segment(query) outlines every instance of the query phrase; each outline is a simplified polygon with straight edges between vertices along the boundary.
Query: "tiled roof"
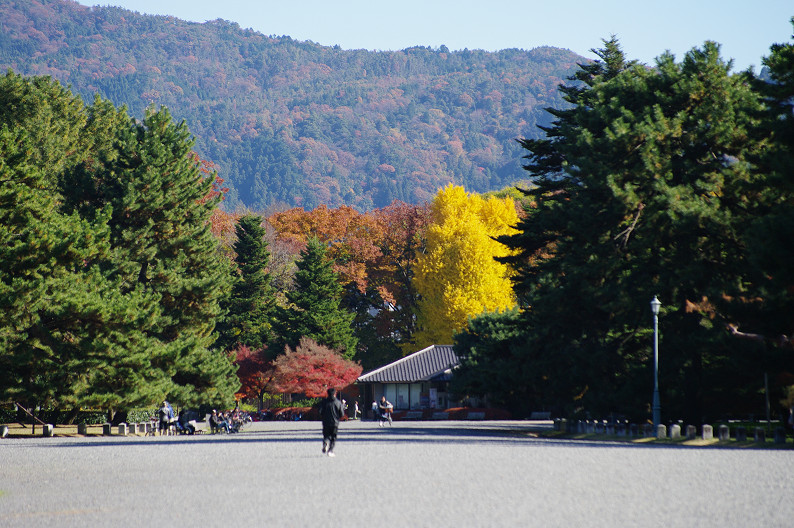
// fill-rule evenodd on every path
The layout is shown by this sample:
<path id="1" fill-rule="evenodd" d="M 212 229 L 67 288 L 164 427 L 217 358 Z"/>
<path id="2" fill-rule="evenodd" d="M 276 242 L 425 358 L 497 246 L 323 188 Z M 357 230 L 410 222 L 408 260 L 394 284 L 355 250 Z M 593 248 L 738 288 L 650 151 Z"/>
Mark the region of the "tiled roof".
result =
<path id="1" fill-rule="evenodd" d="M 451 345 L 432 345 L 432 346 L 411 354 L 383 367 L 364 374 L 358 378 L 358 382 L 369 383 L 405 383 L 425 381 L 441 376 L 442 379 L 447 379 L 450 370 L 459 364 L 459 360 L 455 354 Z"/>

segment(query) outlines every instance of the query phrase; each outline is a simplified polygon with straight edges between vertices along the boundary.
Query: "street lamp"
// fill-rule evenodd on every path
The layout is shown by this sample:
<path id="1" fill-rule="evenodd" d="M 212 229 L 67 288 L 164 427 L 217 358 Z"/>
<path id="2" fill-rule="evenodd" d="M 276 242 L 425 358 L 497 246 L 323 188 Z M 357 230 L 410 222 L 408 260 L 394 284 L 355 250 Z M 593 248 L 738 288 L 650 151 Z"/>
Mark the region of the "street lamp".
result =
<path id="1" fill-rule="evenodd" d="M 655 295 L 654 297 L 650 302 L 653 315 L 654 329 L 654 380 L 653 401 L 652 408 L 654 429 L 657 429 L 660 422 L 660 411 L 661 413 L 658 384 L 658 316 L 661 304 Z"/>

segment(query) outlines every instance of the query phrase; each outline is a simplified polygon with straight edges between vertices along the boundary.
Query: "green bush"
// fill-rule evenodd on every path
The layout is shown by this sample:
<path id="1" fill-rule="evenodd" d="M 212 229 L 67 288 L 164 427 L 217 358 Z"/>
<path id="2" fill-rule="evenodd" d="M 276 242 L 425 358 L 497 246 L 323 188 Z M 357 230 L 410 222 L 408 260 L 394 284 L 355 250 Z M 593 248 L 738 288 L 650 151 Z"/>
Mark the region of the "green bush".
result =
<path id="1" fill-rule="evenodd" d="M 0 423 L 10 423 L 15 421 L 16 415 L 14 406 L 2 406 L 0 409 Z"/>
<path id="2" fill-rule="evenodd" d="M 313 407 L 318 404 L 319 404 L 322 399 L 320 398 L 307 398 L 305 399 L 299 400 L 289 403 L 285 404 L 284 407 L 289 408 Z"/>

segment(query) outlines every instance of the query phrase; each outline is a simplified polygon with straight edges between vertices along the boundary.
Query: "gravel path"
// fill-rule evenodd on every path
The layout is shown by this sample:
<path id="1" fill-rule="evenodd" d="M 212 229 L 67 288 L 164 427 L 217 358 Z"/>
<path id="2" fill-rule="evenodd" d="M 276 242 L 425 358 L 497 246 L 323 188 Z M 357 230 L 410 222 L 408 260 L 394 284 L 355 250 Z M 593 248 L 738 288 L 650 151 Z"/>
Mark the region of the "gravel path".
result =
<path id="1" fill-rule="evenodd" d="M 506 526 L 741 526 L 787 527 L 794 525 L 794 454 L 789 450 L 763 450 L 668 447 L 535 439 L 515 432 L 529 428 L 527 422 L 401 422 L 382 429 L 372 422 L 350 422 L 342 424 L 335 459 L 321 456 L 320 424 L 316 422 L 262 422 L 237 435 L 205 435 L 189 437 L 123 437 L 8 439 L 0 440 L 0 526 L 221 526 L 453 527 Z"/>

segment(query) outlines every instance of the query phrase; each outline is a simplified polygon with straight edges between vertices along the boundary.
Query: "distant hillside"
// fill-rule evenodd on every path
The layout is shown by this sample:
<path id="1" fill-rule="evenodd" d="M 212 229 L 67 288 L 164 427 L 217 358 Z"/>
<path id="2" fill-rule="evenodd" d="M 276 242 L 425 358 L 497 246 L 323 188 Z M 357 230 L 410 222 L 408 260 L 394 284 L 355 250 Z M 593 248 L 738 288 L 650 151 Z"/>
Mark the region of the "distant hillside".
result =
<path id="1" fill-rule="evenodd" d="M 523 177 L 520 160 L 522 153 L 514 138 L 538 136 L 536 125 L 550 121 L 542 108 L 564 104 L 555 87 L 585 59 L 569 51 L 550 47 L 492 52 L 416 47 L 394 52 L 351 51 L 261 34 L 221 20 L 199 24 L 168 17 L 144 15 L 114 7 L 87 8 L 69 0 L 5 0 L 0 3 L 0 68 L 27 74 L 51 74 L 90 101 L 96 92 L 118 104 L 126 104 L 133 115 L 140 117 L 147 105 L 167 105 L 176 119 L 184 119 L 197 139 L 198 154 L 215 163 L 231 189 L 226 204 L 227 209 L 243 204 L 258 210 L 277 204 L 312 208 L 323 203 L 333 207 L 346 203 L 361 210 L 384 206 L 396 198 L 413 204 L 426 200 L 449 181 L 479 192 L 500 188 Z"/>

